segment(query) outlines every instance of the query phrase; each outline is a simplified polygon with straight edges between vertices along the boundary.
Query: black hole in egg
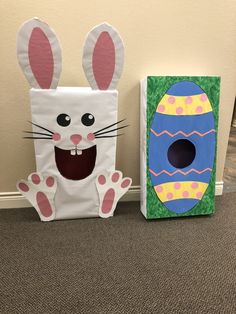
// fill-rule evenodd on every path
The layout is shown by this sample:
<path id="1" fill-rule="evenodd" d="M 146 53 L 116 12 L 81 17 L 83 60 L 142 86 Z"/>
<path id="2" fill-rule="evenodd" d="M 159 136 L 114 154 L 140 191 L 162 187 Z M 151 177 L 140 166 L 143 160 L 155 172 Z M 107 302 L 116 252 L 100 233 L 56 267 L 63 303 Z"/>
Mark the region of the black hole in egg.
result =
<path id="1" fill-rule="evenodd" d="M 195 158 L 196 154 L 196 149 L 194 145 L 191 141 L 184 139 L 180 139 L 171 144 L 168 150 L 167 154 L 170 164 L 176 168 L 183 168 L 187 167 L 192 163 Z"/>

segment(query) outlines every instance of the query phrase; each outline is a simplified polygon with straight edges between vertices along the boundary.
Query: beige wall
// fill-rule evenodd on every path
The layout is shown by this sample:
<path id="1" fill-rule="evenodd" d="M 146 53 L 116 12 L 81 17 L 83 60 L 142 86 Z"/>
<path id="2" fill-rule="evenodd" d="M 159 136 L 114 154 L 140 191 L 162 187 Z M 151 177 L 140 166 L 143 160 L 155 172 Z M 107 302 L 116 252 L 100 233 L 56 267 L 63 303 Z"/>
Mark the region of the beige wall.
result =
<path id="1" fill-rule="evenodd" d="M 0 55 L 0 86 L 1 90 L 0 97 L 0 126 L 1 130 L 0 143 L 1 150 L 0 175 L 0 192 L 6 192 L 15 191 L 15 183 L 17 179 L 25 177 L 35 168 L 33 146 L 31 142 L 22 140 L 22 131 L 28 127 L 26 121 L 30 119 L 30 111 L 28 93 L 29 87 L 18 66 L 15 53 L 15 42 L 17 29 L 24 20 L 37 16 L 48 22 L 56 32 L 60 40 L 63 51 L 63 69 L 60 85 L 70 86 L 77 85 L 83 86 L 87 85 L 81 64 L 82 47 L 86 33 L 95 25 L 105 20 L 116 27 L 119 31 L 125 43 L 126 55 L 125 69 L 119 87 L 119 114 L 120 118 L 126 117 L 131 125 L 125 136 L 119 139 L 117 157 L 117 167 L 133 178 L 133 185 L 139 185 L 139 81 L 148 75 L 220 75 L 222 79 L 219 132 L 218 153 L 217 180 L 222 180 L 223 170 L 235 94 L 236 76 L 236 1 L 222 0 L 122 0 L 115 1 L 107 0 L 86 1 L 72 0 L 68 1 L 62 0 L 55 1 L 49 0 L 0 0 L 0 40 L 1 44 Z"/>

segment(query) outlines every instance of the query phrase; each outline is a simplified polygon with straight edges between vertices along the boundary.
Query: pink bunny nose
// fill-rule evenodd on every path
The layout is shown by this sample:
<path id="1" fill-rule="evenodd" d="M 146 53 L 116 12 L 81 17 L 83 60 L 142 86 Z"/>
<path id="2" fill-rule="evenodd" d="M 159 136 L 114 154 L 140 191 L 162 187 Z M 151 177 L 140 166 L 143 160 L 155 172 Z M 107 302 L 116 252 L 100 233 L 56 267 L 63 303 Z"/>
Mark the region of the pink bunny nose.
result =
<path id="1" fill-rule="evenodd" d="M 70 139 L 74 145 L 78 145 L 81 140 L 82 140 L 82 136 L 78 134 L 74 134 L 70 136 Z"/>

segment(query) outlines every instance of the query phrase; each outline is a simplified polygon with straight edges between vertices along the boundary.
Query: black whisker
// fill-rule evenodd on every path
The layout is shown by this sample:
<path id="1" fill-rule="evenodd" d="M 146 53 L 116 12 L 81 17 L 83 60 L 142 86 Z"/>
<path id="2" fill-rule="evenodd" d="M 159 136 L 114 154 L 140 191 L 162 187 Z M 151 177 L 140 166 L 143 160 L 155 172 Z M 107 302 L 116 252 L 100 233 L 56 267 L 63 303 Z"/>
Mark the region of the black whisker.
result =
<path id="1" fill-rule="evenodd" d="M 53 132 L 48 129 L 41 126 L 30 121 L 27 121 L 33 125 L 38 127 L 44 130 L 50 132 L 48 133 L 54 134 L 54 132 Z"/>
<path id="2" fill-rule="evenodd" d="M 130 125 L 124 125 L 126 126 L 122 126 L 118 128 L 110 130 L 103 132 L 100 133 L 100 132 L 95 135 L 101 135 L 116 131 L 120 129 L 122 129 L 127 127 Z"/>
<path id="3" fill-rule="evenodd" d="M 122 135 L 124 134 L 118 134 L 116 135 L 112 135 L 108 136 L 104 135 L 106 136 L 96 136 L 94 137 L 98 139 L 101 138 L 108 138 L 117 137 Z"/>
<path id="4" fill-rule="evenodd" d="M 101 129 L 93 133 L 93 134 L 97 135 L 96 134 L 101 132 L 102 131 L 107 129 L 113 126 L 122 122 L 126 120 L 127 119 L 123 119 L 115 123 Z"/>
<path id="5" fill-rule="evenodd" d="M 41 137 L 22 137 L 25 139 L 45 139 L 50 140 L 53 138 Z"/>
<path id="6" fill-rule="evenodd" d="M 27 131 L 23 131 L 24 133 L 35 134 L 47 136 L 52 137 L 52 135 L 50 134 L 43 133 L 39 132 L 35 132 Z"/>

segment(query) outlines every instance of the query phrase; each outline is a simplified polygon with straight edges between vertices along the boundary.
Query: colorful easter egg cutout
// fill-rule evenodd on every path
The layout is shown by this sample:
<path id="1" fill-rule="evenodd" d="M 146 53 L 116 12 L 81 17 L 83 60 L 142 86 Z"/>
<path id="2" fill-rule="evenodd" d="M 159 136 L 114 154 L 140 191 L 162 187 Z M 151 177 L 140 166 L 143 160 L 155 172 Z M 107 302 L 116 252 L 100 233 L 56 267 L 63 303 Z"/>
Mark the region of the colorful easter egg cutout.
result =
<path id="1" fill-rule="evenodd" d="M 188 212 L 201 201 L 208 187 L 211 177 L 215 159 L 216 141 L 216 128 L 211 104 L 206 93 L 199 85 L 194 82 L 186 80 L 178 82 L 172 85 L 158 103 L 154 114 L 149 133 L 148 154 L 148 163 L 151 183 L 160 202 L 172 213 L 181 214 Z"/>

